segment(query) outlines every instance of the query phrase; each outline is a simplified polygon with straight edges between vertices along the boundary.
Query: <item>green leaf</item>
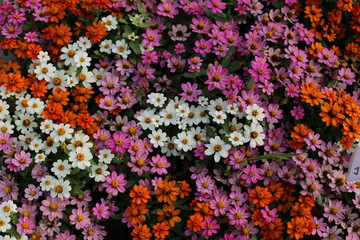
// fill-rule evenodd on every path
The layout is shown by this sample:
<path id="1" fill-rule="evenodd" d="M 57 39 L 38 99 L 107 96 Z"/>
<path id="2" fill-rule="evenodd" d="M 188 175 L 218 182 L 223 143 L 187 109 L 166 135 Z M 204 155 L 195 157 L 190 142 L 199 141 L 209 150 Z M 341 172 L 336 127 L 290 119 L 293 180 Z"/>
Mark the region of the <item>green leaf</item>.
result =
<path id="1" fill-rule="evenodd" d="M 200 71 L 202 72 L 186 72 L 181 75 L 182 77 L 189 78 L 195 78 L 200 76 L 205 75 L 205 71 Z"/>
<path id="2" fill-rule="evenodd" d="M 76 77 L 79 76 L 83 68 L 84 67 L 79 67 L 76 72 Z"/>
<path id="3" fill-rule="evenodd" d="M 240 69 L 241 67 L 240 61 L 234 61 L 230 63 L 228 67 L 229 72 L 231 73 L 236 71 Z"/>
<path id="4" fill-rule="evenodd" d="M 272 3 L 273 7 L 277 9 L 279 9 L 283 7 L 284 5 L 285 4 L 281 1 L 275 1 L 273 2 Z"/>
<path id="5" fill-rule="evenodd" d="M 140 28 L 144 28 L 149 27 L 154 23 L 152 22 L 147 23 L 141 22 L 138 24 Z"/>
<path id="6" fill-rule="evenodd" d="M 274 158 L 278 158 L 286 160 L 294 156 L 296 156 L 299 154 L 291 153 L 274 153 L 266 155 L 256 157 L 248 160 L 249 161 L 255 161 L 265 159 Z"/>
<path id="7" fill-rule="evenodd" d="M 16 230 L 16 228 L 12 225 L 11 224 L 11 228 L 6 231 L 6 233 L 13 237 L 20 237 L 20 235 Z"/>
<path id="8" fill-rule="evenodd" d="M 127 185 L 126 183 L 125 188 L 130 188 L 134 186 L 136 182 L 135 180 L 128 180 Z"/>
<path id="9" fill-rule="evenodd" d="M 180 206 L 186 202 L 190 199 L 190 197 L 186 197 L 184 198 L 179 200 L 175 202 L 174 203 L 175 207 L 179 207 Z"/>
<path id="10" fill-rule="evenodd" d="M 80 187 L 76 186 L 70 191 L 70 194 L 74 196 L 83 195 L 84 193 L 81 189 Z"/>
<path id="11" fill-rule="evenodd" d="M 144 8 L 141 1 L 139 0 L 137 5 L 138 9 L 139 12 L 142 13 L 146 13 L 146 9 L 144 9 Z"/>
<path id="12" fill-rule="evenodd" d="M 135 54 L 139 54 L 141 53 L 140 46 L 138 42 L 129 42 L 129 44 L 131 48 L 134 52 Z"/>
<path id="13" fill-rule="evenodd" d="M 223 67 L 227 67 L 230 63 L 230 57 L 236 52 L 236 48 L 235 46 L 231 46 L 228 51 L 227 55 L 225 56 L 221 62 L 221 64 Z"/>
<path id="14" fill-rule="evenodd" d="M 321 206 L 323 206 L 323 200 L 321 196 L 320 196 L 316 198 L 316 202 Z"/>
<path id="15" fill-rule="evenodd" d="M 75 168 L 71 171 L 70 175 L 75 175 L 79 173 L 80 171 L 80 169 L 79 168 Z"/>
<path id="16" fill-rule="evenodd" d="M 129 24 L 129 22 L 123 18 L 119 18 L 118 21 L 119 22 L 126 24 Z"/>
<path id="17" fill-rule="evenodd" d="M 125 35 L 130 35 L 133 31 L 127 24 L 124 28 Z"/>
<path id="18" fill-rule="evenodd" d="M 117 220 L 121 220 L 123 216 L 124 215 L 120 213 L 115 215 L 112 217 L 112 219 Z"/>

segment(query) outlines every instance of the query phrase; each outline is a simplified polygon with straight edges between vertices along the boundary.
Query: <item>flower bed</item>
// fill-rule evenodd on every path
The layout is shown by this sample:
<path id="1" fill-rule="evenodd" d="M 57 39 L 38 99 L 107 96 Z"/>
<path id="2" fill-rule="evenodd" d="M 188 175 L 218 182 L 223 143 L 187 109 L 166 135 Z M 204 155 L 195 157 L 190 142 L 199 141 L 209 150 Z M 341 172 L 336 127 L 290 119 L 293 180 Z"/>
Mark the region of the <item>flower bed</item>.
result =
<path id="1" fill-rule="evenodd" d="M 5 54 L 13 54 L 15 60 L 0 61 L 0 239 L 95 239 L 220 239 L 224 240 L 269 239 L 337 239 L 356 240 L 360 238 L 360 182 L 347 181 L 350 159 L 359 142 L 360 126 L 359 66 L 360 48 L 360 4 L 350 0 L 306 1 L 207 0 L 203 1 L 75 0 L 14 0 L 0 2 L 0 45 Z M 353 175 L 360 174 L 355 164 Z"/>

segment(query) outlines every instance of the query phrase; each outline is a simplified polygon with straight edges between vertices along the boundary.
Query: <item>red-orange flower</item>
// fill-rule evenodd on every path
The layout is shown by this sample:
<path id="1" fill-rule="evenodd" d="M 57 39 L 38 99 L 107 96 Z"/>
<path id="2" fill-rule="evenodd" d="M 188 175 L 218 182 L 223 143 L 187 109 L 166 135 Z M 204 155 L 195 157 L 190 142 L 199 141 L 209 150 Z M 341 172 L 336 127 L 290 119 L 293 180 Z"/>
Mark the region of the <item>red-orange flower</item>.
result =
<path id="1" fill-rule="evenodd" d="M 158 210 L 157 213 L 158 216 L 157 221 L 162 222 L 171 227 L 174 227 L 176 222 L 180 222 L 181 220 L 181 219 L 178 215 L 181 213 L 180 209 L 175 209 L 175 207 L 173 204 L 169 205 L 165 204 L 163 207 L 163 209 Z"/>
<path id="2" fill-rule="evenodd" d="M 324 98 L 324 96 L 321 91 L 317 88 L 314 82 L 305 82 L 301 87 L 301 92 L 300 96 L 302 97 L 302 101 L 305 102 L 309 103 L 311 106 L 318 105 L 324 102 L 325 101 L 321 98 Z"/>
<path id="3" fill-rule="evenodd" d="M 276 218 L 275 222 L 272 222 L 268 223 L 261 227 L 261 232 L 260 232 L 263 238 L 263 240 L 282 240 L 283 238 L 282 236 L 284 228 L 282 220 L 280 218 Z"/>
<path id="4" fill-rule="evenodd" d="M 146 218 L 145 214 L 148 213 L 148 210 L 144 204 L 143 205 L 139 205 L 132 203 L 131 204 L 131 205 L 127 207 L 124 213 L 124 216 L 127 217 L 127 221 L 132 225 L 141 224 L 146 220 Z"/>
<path id="5" fill-rule="evenodd" d="M 319 115 L 322 117 L 322 121 L 325 122 L 326 126 L 328 126 L 332 125 L 336 127 L 340 125 L 345 117 L 342 113 L 342 109 L 341 108 L 336 101 L 334 104 L 333 102 L 327 103 L 329 102 L 324 102 L 324 105 L 320 107 L 322 111 Z"/>
<path id="6" fill-rule="evenodd" d="M 150 197 L 150 193 L 147 187 L 140 185 L 134 185 L 132 189 L 129 194 L 132 199 L 131 202 L 132 202 L 139 205 L 140 204 L 145 204 L 149 201 Z"/>
<path id="7" fill-rule="evenodd" d="M 56 44 L 61 45 L 65 45 L 63 44 L 68 43 L 71 41 L 71 37 L 72 33 L 71 32 L 71 28 L 66 25 L 62 24 L 58 25 L 53 26 L 54 32 L 52 36 L 52 39 Z"/>
<path id="8" fill-rule="evenodd" d="M 166 236 L 169 235 L 169 231 L 167 231 L 171 228 L 163 222 L 159 223 L 156 223 L 153 227 L 153 233 L 155 237 L 161 239 L 165 239 Z"/>
<path id="9" fill-rule="evenodd" d="M 6 74 L 4 79 L 3 80 L 3 85 L 8 91 L 13 92 L 19 92 L 23 91 L 26 87 L 26 79 L 19 73 L 15 74 L 11 73 L 7 73 L 9 74 Z"/>
<path id="10" fill-rule="evenodd" d="M 146 224 L 144 225 L 141 224 L 136 226 L 135 227 L 130 235 L 133 236 L 133 240 L 150 240 L 150 239 L 152 235 L 151 230 Z"/>
<path id="11" fill-rule="evenodd" d="M 343 134 L 352 138 L 359 138 L 360 134 L 360 130 L 359 119 L 357 118 L 350 118 L 352 119 L 347 118 L 343 124 L 343 128 L 342 130 Z"/>
<path id="12" fill-rule="evenodd" d="M 303 218 L 299 217 L 296 217 L 291 219 L 291 220 L 292 221 L 287 223 L 287 232 L 290 236 L 292 238 L 299 239 L 304 237 L 304 234 L 308 232 L 307 228 L 306 227 L 306 223 Z"/>
<path id="13" fill-rule="evenodd" d="M 165 202 L 170 204 L 175 201 L 177 200 L 177 195 L 178 197 L 180 188 L 175 186 L 176 185 L 176 181 L 171 181 L 169 182 L 165 180 L 161 182 L 158 182 L 157 185 L 159 187 L 155 190 L 154 194 L 157 195 L 159 203 L 160 202 Z"/>
<path id="14" fill-rule="evenodd" d="M 263 207 L 271 202 L 272 195 L 268 190 L 268 188 L 264 187 L 256 186 L 255 189 L 252 189 L 249 196 L 250 196 L 250 201 L 258 207 Z"/>
<path id="15" fill-rule="evenodd" d="M 86 28 L 86 32 L 85 34 L 88 39 L 93 43 L 95 43 L 100 42 L 107 33 L 107 31 L 106 24 L 101 21 L 97 22 L 93 22 L 93 26 L 87 26 Z"/>
<path id="16" fill-rule="evenodd" d="M 203 220 L 204 220 L 202 216 L 198 214 L 193 214 L 195 215 L 191 215 L 189 220 L 187 220 L 187 227 L 191 230 L 195 232 L 201 230 L 202 226 L 205 224 Z"/>

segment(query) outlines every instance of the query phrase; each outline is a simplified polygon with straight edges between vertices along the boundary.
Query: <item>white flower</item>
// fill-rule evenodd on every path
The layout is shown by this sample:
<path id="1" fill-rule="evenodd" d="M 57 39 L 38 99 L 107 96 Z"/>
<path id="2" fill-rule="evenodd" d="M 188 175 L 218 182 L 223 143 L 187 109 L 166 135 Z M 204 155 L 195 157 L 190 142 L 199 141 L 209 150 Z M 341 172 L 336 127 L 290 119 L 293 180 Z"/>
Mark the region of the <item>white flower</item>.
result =
<path id="1" fill-rule="evenodd" d="M 78 45 L 76 44 L 70 44 L 66 46 L 68 47 L 63 47 L 62 46 L 61 51 L 63 54 L 60 55 L 60 59 L 64 61 L 64 64 L 68 66 L 71 65 L 75 65 L 74 57 L 79 50 Z"/>
<path id="2" fill-rule="evenodd" d="M 101 82 L 109 73 L 109 72 L 102 68 L 98 69 L 96 69 L 96 68 L 92 70 L 93 73 L 96 78 L 96 84 L 97 86 L 101 86 Z"/>
<path id="3" fill-rule="evenodd" d="M 198 125 L 201 121 L 200 117 L 200 113 L 199 109 L 194 106 L 190 106 L 188 115 L 183 118 L 187 120 L 189 126 Z"/>
<path id="4" fill-rule="evenodd" d="M 161 148 L 161 153 L 167 154 L 166 155 L 167 157 L 174 156 L 179 156 L 180 154 L 181 153 L 177 151 L 175 146 L 175 142 L 174 142 L 176 138 L 174 135 L 172 138 L 165 142 L 164 147 Z"/>
<path id="5" fill-rule="evenodd" d="M 110 149 L 103 149 L 99 151 L 99 156 L 98 154 L 99 162 L 101 163 L 110 164 L 112 160 L 115 156 L 114 153 L 113 155 Z"/>
<path id="6" fill-rule="evenodd" d="M 142 55 L 145 51 L 153 51 L 154 49 L 154 47 L 150 46 L 149 45 L 144 43 L 143 41 L 140 46 L 140 50 Z"/>
<path id="7" fill-rule="evenodd" d="M 226 111 L 227 107 L 227 105 L 225 101 L 223 99 L 219 98 L 218 99 L 212 100 L 210 101 L 210 105 L 207 106 L 207 110 L 208 110 L 210 115 L 214 115 L 212 114 L 216 111 L 224 111 L 222 112 Z"/>
<path id="8" fill-rule="evenodd" d="M 7 200 L 9 201 L 5 201 L 0 204 L 0 216 L 10 216 L 11 213 L 17 213 L 17 205 L 11 200 Z"/>
<path id="9" fill-rule="evenodd" d="M 40 186 L 43 192 L 44 191 L 50 191 L 50 190 L 54 185 L 55 180 L 56 180 L 53 176 L 49 175 L 46 176 L 41 179 Z"/>
<path id="10" fill-rule="evenodd" d="M 67 139 L 71 139 L 72 135 L 72 134 L 74 131 L 75 130 L 71 128 L 69 124 L 65 124 L 62 123 L 54 125 L 54 129 L 50 134 L 50 136 L 54 138 L 54 141 L 64 142 Z"/>
<path id="11" fill-rule="evenodd" d="M 117 29 L 118 22 L 116 18 L 114 16 L 110 15 L 107 16 L 102 18 L 101 17 L 101 21 L 105 23 L 106 24 L 105 27 L 106 27 L 108 31 Z"/>
<path id="12" fill-rule="evenodd" d="M 47 84 L 48 89 L 54 89 L 59 88 L 64 91 L 66 91 L 66 87 L 68 87 L 67 80 L 67 78 L 70 76 L 66 74 L 64 70 L 60 70 L 55 72 L 53 77 L 51 77 L 48 85 Z"/>
<path id="13" fill-rule="evenodd" d="M 208 98 L 207 98 L 203 96 L 199 96 L 198 101 L 199 105 L 203 107 L 208 105 Z"/>
<path id="14" fill-rule="evenodd" d="M 64 178 L 69 174 L 70 174 L 71 167 L 68 160 L 60 160 L 60 159 L 53 163 L 53 167 L 51 169 L 55 176 L 59 177 Z"/>
<path id="15" fill-rule="evenodd" d="M 84 84 L 82 85 L 86 88 L 90 88 L 92 83 L 96 82 L 96 78 L 94 74 L 85 67 L 83 67 L 80 73 L 77 77 L 78 82 Z"/>
<path id="16" fill-rule="evenodd" d="M 135 15 L 134 17 L 130 16 L 129 16 L 131 23 L 137 26 L 139 26 L 140 23 L 143 23 L 144 19 L 140 14 L 135 14 Z"/>
<path id="17" fill-rule="evenodd" d="M 36 153 L 37 153 L 43 149 L 44 148 L 44 144 L 42 140 L 38 138 L 37 139 L 33 139 L 29 145 L 29 149 L 35 152 Z"/>
<path id="18" fill-rule="evenodd" d="M 48 52 L 44 51 L 40 51 L 37 57 L 38 57 L 39 62 L 42 63 L 47 63 L 50 59 Z"/>
<path id="19" fill-rule="evenodd" d="M 136 33 L 133 32 L 127 36 L 127 39 L 131 41 L 134 41 L 140 37 L 134 34 Z"/>
<path id="20" fill-rule="evenodd" d="M 65 198 L 69 198 L 70 196 L 70 192 L 72 188 L 71 189 L 70 183 L 68 180 L 64 180 L 60 178 L 61 179 L 55 179 L 53 186 L 50 190 L 50 195 L 52 198 L 57 197 L 61 198 L 62 200 Z"/>
<path id="21" fill-rule="evenodd" d="M 35 120 L 34 116 L 33 116 L 29 114 L 18 113 L 17 116 L 18 114 L 19 119 L 15 121 L 16 129 L 22 133 L 24 134 L 28 132 L 32 132 L 33 130 L 33 128 L 37 127 L 37 122 L 36 124 Z"/>
<path id="22" fill-rule="evenodd" d="M 112 41 L 107 39 L 105 40 L 103 40 L 100 44 L 100 52 L 103 52 L 107 54 L 111 54 L 111 51 Z"/>
<path id="23" fill-rule="evenodd" d="M 0 132 L 3 133 L 7 133 L 12 134 L 14 133 L 13 129 L 15 126 L 8 120 L 4 121 L 3 119 L 1 122 L 0 120 Z"/>
<path id="24" fill-rule="evenodd" d="M 78 52 L 74 57 L 75 66 L 79 68 L 81 67 L 85 68 L 90 66 L 91 64 L 91 59 L 92 58 L 88 57 L 88 53 L 84 51 L 82 51 Z"/>
<path id="25" fill-rule="evenodd" d="M 263 132 L 264 131 L 262 126 L 252 122 L 250 126 L 246 125 L 244 127 L 244 141 L 245 143 L 250 142 L 250 147 L 254 148 L 258 145 L 262 145 L 264 144 L 263 139 L 265 138 L 265 134 L 261 132 Z"/>
<path id="26" fill-rule="evenodd" d="M 208 115 L 205 110 L 205 108 L 201 107 L 199 110 L 200 121 L 205 124 L 210 123 L 210 120 Z"/>
<path id="27" fill-rule="evenodd" d="M 141 126 L 143 130 L 149 129 L 150 130 L 154 130 L 155 128 L 154 123 L 153 125 L 152 118 L 154 117 L 155 111 L 151 109 L 146 109 L 136 118 Z"/>
<path id="28" fill-rule="evenodd" d="M 108 167 L 108 165 L 103 163 L 100 163 L 96 165 L 92 165 L 91 170 L 91 172 L 89 176 L 92 178 L 97 182 L 104 182 L 106 178 L 106 176 L 110 174 L 110 173 L 111 172 L 107 171 Z"/>
<path id="29" fill-rule="evenodd" d="M 176 111 L 176 112 L 178 116 L 183 118 L 187 117 L 190 112 L 190 108 L 188 104 L 186 103 L 182 103 L 184 104 L 179 104 L 175 111 Z"/>
<path id="30" fill-rule="evenodd" d="M 263 120 L 265 116 L 264 111 L 265 110 L 257 105 L 257 104 L 253 104 L 253 105 L 247 107 L 245 111 L 246 115 L 247 113 L 246 119 L 249 120 L 250 120 L 255 123 L 258 123 L 258 121 L 262 121 Z"/>
<path id="31" fill-rule="evenodd" d="M 23 135 L 19 135 L 18 138 L 19 142 L 24 150 L 28 150 L 29 148 L 29 146 L 34 139 L 37 139 L 41 137 L 35 132 L 27 132 Z"/>
<path id="32" fill-rule="evenodd" d="M 231 133 L 229 138 L 228 138 L 230 142 L 231 142 L 233 146 L 236 146 L 243 145 L 244 141 L 244 137 L 240 132 L 236 132 L 236 131 Z"/>
<path id="33" fill-rule="evenodd" d="M 57 148 L 60 146 L 60 141 L 55 141 L 55 138 L 49 136 L 45 141 L 45 146 L 43 150 L 45 154 L 47 154 L 54 153 L 54 154 L 58 152 Z"/>
<path id="34" fill-rule="evenodd" d="M 162 107 L 167 99 L 164 95 L 163 93 L 150 93 L 148 96 L 147 103 L 151 104 L 156 107 Z"/>
<path id="35" fill-rule="evenodd" d="M 16 104 L 15 110 L 18 111 L 22 112 L 24 113 L 28 111 L 29 106 L 29 102 L 32 98 L 30 94 L 26 94 L 25 96 L 21 96 L 21 97 L 17 99 Z"/>
<path id="36" fill-rule="evenodd" d="M 42 131 L 43 132 L 47 134 L 50 134 L 51 130 L 52 132 L 54 128 L 54 125 L 53 121 L 48 119 L 43 119 L 45 120 L 40 123 L 40 128 Z"/>
<path id="37" fill-rule="evenodd" d="M 2 100 L 0 100 L 0 120 L 5 119 L 5 117 L 9 115 L 9 111 L 8 110 L 10 106 L 4 101 Z"/>
<path id="38" fill-rule="evenodd" d="M 1 215 L 0 216 L 0 232 L 5 232 L 9 229 L 11 228 L 10 222 L 10 218 L 9 216 Z"/>
<path id="39" fill-rule="evenodd" d="M 166 108 L 162 110 L 159 114 L 162 118 L 164 126 L 169 126 L 170 124 L 175 125 L 179 118 L 175 110 L 175 109 L 167 107 Z"/>
<path id="40" fill-rule="evenodd" d="M 66 81 L 69 87 L 74 87 L 79 84 L 79 80 L 80 79 L 76 78 L 75 73 L 71 74 L 67 79 L 67 81 Z"/>
<path id="41" fill-rule="evenodd" d="M 38 98 L 33 98 L 29 100 L 28 105 L 27 112 L 31 114 L 35 114 L 35 113 L 39 115 L 42 113 L 45 107 L 45 105 L 43 101 Z"/>
<path id="42" fill-rule="evenodd" d="M 84 37 L 80 37 L 76 43 L 80 49 L 81 48 L 84 52 L 85 51 L 90 48 L 91 48 L 92 45 L 90 40 L 88 38 Z"/>
<path id="43" fill-rule="evenodd" d="M 234 103 L 230 104 L 227 106 L 226 113 L 229 113 L 233 115 L 237 115 L 239 111 L 239 107 L 238 103 Z"/>
<path id="44" fill-rule="evenodd" d="M 219 162 L 220 161 L 220 157 L 226 158 L 227 157 L 229 153 L 228 154 L 229 149 L 230 151 L 231 145 L 227 144 L 218 136 L 214 137 L 216 138 L 210 138 L 210 142 L 209 144 L 205 144 L 206 148 L 207 148 L 204 153 L 208 156 L 214 154 L 214 158 L 215 162 Z"/>
<path id="45" fill-rule="evenodd" d="M 175 145 L 176 143 L 176 148 L 179 150 L 184 150 L 182 151 L 186 152 L 195 148 L 196 143 L 194 139 L 194 136 L 190 133 L 192 132 L 181 132 L 177 134 L 177 139 L 174 140 Z"/>
<path id="46" fill-rule="evenodd" d="M 181 130 L 186 130 L 188 126 L 188 120 L 186 119 L 182 119 L 177 122 L 177 127 Z"/>
<path id="47" fill-rule="evenodd" d="M 48 82 L 50 82 L 51 77 L 54 77 L 55 75 L 56 68 L 50 63 L 39 63 L 41 64 L 37 65 L 34 71 L 34 72 L 36 75 L 37 79 L 41 80 L 44 79 Z"/>
<path id="48" fill-rule="evenodd" d="M 45 161 L 46 157 L 47 156 L 43 153 L 40 153 L 36 154 L 34 158 L 35 162 L 36 163 L 40 163 Z"/>
<path id="49" fill-rule="evenodd" d="M 152 122 L 155 127 L 156 128 L 157 128 L 162 125 L 163 125 L 163 118 L 158 115 L 154 115 L 153 119 L 152 117 Z"/>
<path id="50" fill-rule="evenodd" d="M 168 139 L 167 134 L 160 129 L 156 130 L 153 130 L 151 134 L 148 135 L 149 139 L 150 139 L 150 143 L 152 143 L 156 149 L 158 147 L 163 147 L 165 143 Z"/>
<path id="51" fill-rule="evenodd" d="M 5 236 L 0 236 L 0 240 L 17 240 L 17 238 L 7 235 L 3 235 Z M 21 238 L 20 240 L 22 240 Z"/>
<path id="52" fill-rule="evenodd" d="M 87 135 L 83 133 L 79 132 L 77 132 L 71 139 L 70 143 L 67 146 L 67 147 L 70 151 L 74 151 L 77 147 L 91 149 L 89 148 L 93 147 L 93 143 L 92 142 L 88 142 L 90 141 L 90 137 Z"/>
<path id="53" fill-rule="evenodd" d="M 78 147 L 77 146 L 76 150 L 69 153 L 69 160 L 72 164 L 72 167 L 77 167 L 83 170 L 87 167 L 90 167 L 91 165 L 90 161 L 93 157 L 89 149 Z"/>
<path id="54" fill-rule="evenodd" d="M 220 111 L 215 111 L 212 113 L 213 117 L 213 121 L 217 123 L 218 124 L 224 124 L 225 122 L 225 118 L 226 120 L 227 116 L 224 112 Z"/>
<path id="55" fill-rule="evenodd" d="M 190 129 L 189 134 L 192 134 L 194 137 L 195 142 L 198 143 L 202 142 L 207 140 L 206 132 L 205 129 L 202 128 L 198 126 L 198 127 L 195 128 L 193 127 Z"/>
<path id="56" fill-rule="evenodd" d="M 119 55 L 123 58 L 127 58 L 128 56 L 131 52 L 128 48 L 128 46 L 124 39 L 120 40 L 117 40 L 112 46 L 112 52 Z"/>

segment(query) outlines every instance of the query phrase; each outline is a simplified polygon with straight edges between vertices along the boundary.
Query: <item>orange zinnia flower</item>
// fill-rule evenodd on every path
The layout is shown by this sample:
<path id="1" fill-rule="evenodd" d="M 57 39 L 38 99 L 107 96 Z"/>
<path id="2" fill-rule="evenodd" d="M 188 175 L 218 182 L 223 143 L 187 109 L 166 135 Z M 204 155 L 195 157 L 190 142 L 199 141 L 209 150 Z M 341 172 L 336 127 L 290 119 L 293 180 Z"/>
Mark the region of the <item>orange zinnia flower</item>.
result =
<path id="1" fill-rule="evenodd" d="M 78 84 L 77 86 L 76 84 L 75 89 L 72 95 L 76 102 L 79 103 L 84 103 L 88 101 L 91 97 L 91 95 L 95 93 L 92 89 L 94 88 L 92 87 L 88 88 L 80 87 Z"/>
<path id="2" fill-rule="evenodd" d="M 352 42 L 346 45 L 346 49 L 345 54 L 355 55 L 356 56 L 360 56 L 360 45 L 356 43 Z"/>
<path id="3" fill-rule="evenodd" d="M 279 200 L 284 193 L 284 188 L 282 183 L 280 182 L 271 181 L 269 185 L 267 186 L 269 190 L 269 191 L 272 195 L 272 199 L 271 200 L 272 202 L 275 201 Z"/>
<path id="4" fill-rule="evenodd" d="M 268 190 L 268 188 L 264 187 L 256 186 L 255 189 L 252 189 L 249 196 L 250 196 L 250 201 L 258 207 L 263 207 L 271 202 L 272 195 Z"/>
<path id="5" fill-rule="evenodd" d="M 150 239 L 152 235 L 151 230 L 146 224 L 144 225 L 141 224 L 137 226 L 136 225 L 131 234 L 132 237 L 133 235 L 133 240 L 150 240 Z"/>
<path id="6" fill-rule="evenodd" d="M 352 10 L 353 6 L 353 1 L 351 0 L 337 0 L 337 4 L 336 4 L 339 9 L 343 11 L 348 11 L 350 12 Z"/>
<path id="7" fill-rule="evenodd" d="M 355 139 L 349 136 L 343 136 L 340 141 L 341 144 L 343 148 L 347 149 L 351 148 L 355 140 Z"/>
<path id="8" fill-rule="evenodd" d="M 93 43 L 95 43 L 100 42 L 107 33 L 106 23 L 104 23 L 101 21 L 97 22 L 93 22 L 93 26 L 87 26 L 86 29 L 86 37 Z"/>
<path id="9" fill-rule="evenodd" d="M 47 92 L 47 81 L 45 80 L 37 80 L 33 82 L 33 83 L 30 87 L 31 93 L 34 97 L 38 97 L 40 98 L 44 97 Z"/>
<path id="10" fill-rule="evenodd" d="M 323 111 L 319 114 L 322 118 L 322 121 L 325 122 L 326 126 L 330 126 L 330 124 L 331 124 L 336 127 L 341 123 L 345 117 L 341 112 L 342 112 L 340 107 L 337 102 L 333 103 L 332 102 L 328 103 L 326 101 L 322 107 L 321 105 L 321 110 Z"/>
<path id="11" fill-rule="evenodd" d="M 63 4 L 57 3 L 51 3 L 51 5 L 46 8 L 46 11 L 47 15 L 50 15 L 49 21 L 58 23 L 61 20 L 59 19 L 63 19 L 65 15 L 65 6 Z"/>
<path id="12" fill-rule="evenodd" d="M 174 227 L 176 222 L 180 222 L 181 220 L 181 218 L 177 216 L 181 213 L 180 209 L 175 209 L 175 205 L 171 204 L 171 205 L 164 204 L 163 209 L 157 211 L 157 216 L 158 214 L 157 221 L 162 222 L 171 227 Z"/>
<path id="13" fill-rule="evenodd" d="M 302 101 L 308 103 L 312 106 L 321 104 L 325 101 L 321 98 L 324 98 L 324 96 L 321 91 L 317 88 L 314 82 L 305 82 L 301 87 L 301 92 L 300 96 L 302 97 Z"/>
<path id="14" fill-rule="evenodd" d="M 314 207 L 315 205 L 315 201 L 314 197 L 308 194 L 306 195 L 301 195 L 299 196 L 299 200 L 298 200 L 300 204 L 300 206 L 306 208 L 310 208 L 310 209 Z"/>
<path id="15" fill-rule="evenodd" d="M 65 113 L 63 113 L 58 121 L 60 123 L 69 124 L 71 128 L 76 128 L 76 123 L 77 115 L 72 111 L 69 110 L 65 111 Z"/>
<path id="16" fill-rule="evenodd" d="M 192 190 L 190 187 L 190 185 L 185 181 L 178 181 L 176 185 L 180 187 L 180 198 L 183 198 L 189 196 Z"/>
<path id="17" fill-rule="evenodd" d="M 266 220 L 263 216 L 260 209 L 257 209 L 253 211 L 251 215 L 251 219 L 255 226 L 256 225 L 257 225 L 261 227 L 267 224 Z"/>
<path id="18" fill-rule="evenodd" d="M 28 47 L 26 53 L 28 57 L 28 58 L 37 59 L 38 59 L 39 52 L 43 50 L 42 49 L 39 45 L 33 43 L 29 43 L 31 44 L 28 44 Z"/>
<path id="19" fill-rule="evenodd" d="M 45 119 L 55 120 L 60 119 L 63 113 L 63 108 L 61 104 L 55 103 L 47 103 L 47 104 L 43 112 L 41 113 L 43 114 Z"/>
<path id="20" fill-rule="evenodd" d="M 352 118 L 359 118 L 360 116 L 360 106 L 359 106 L 354 103 L 350 103 L 346 105 L 345 110 L 345 114 L 349 115 Z"/>
<path id="21" fill-rule="evenodd" d="M 26 89 L 26 80 L 20 73 L 12 74 L 14 73 L 10 73 L 6 74 L 4 79 L 3 80 L 3 86 L 8 90 L 6 91 L 15 92 L 20 92 Z"/>
<path id="22" fill-rule="evenodd" d="M 149 201 L 150 197 L 150 193 L 147 187 L 140 185 L 134 185 L 132 189 L 129 194 L 132 199 L 131 202 L 139 205 L 140 204 L 145 204 Z"/>
<path id="23" fill-rule="evenodd" d="M 342 16 L 342 11 L 338 9 L 334 9 L 328 13 L 328 17 L 329 21 L 333 22 L 337 24 L 339 24 L 341 22 Z"/>
<path id="24" fill-rule="evenodd" d="M 180 188 L 175 186 L 176 185 L 176 181 L 171 181 L 169 182 L 165 180 L 161 182 L 158 182 L 157 185 L 159 187 L 155 190 L 154 194 L 157 195 L 158 201 L 161 202 L 165 202 L 170 204 L 175 201 L 177 200 L 177 195 L 179 195 L 179 192 Z"/>
<path id="25" fill-rule="evenodd" d="M 199 231 L 205 223 L 204 224 L 204 220 L 202 216 L 198 214 L 193 214 L 195 215 L 191 215 L 189 220 L 187 220 L 187 227 L 191 230 L 195 232 Z"/>
<path id="26" fill-rule="evenodd" d="M 298 202 L 296 202 L 294 206 L 293 204 L 291 211 L 290 212 L 290 216 L 295 217 L 304 217 L 309 219 L 313 217 L 310 211 L 311 211 L 311 208 L 308 208 L 302 207 L 300 203 Z"/>
<path id="27" fill-rule="evenodd" d="M 146 218 L 145 214 L 148 213 L 148 209 L 146 208 L 145 204 L 141 205 L 136 205 L 138 204 L 131 203 L 131 205 L 127 207 L 123 215 L 126 217 L 127 217 L 127 221 L 132 225 L 141 224 L 146 220 Z"/>
<path id="28" fill-rule="evenodd" d="M 62 24 L 58 25 L 53 26 L 54 32 L 52 36 L 52 40 L 57 44 L 60 45 L 60 46 L 70 42 L 72 33 L 71 32 L 71 28 L 66 25 Z"/>
<path id="29" fill-rule="evenodd" d="M 70 92 L 61 90 L 62 89 L 58 88 L 54 90 L 53 91 L 53 95 L 50 95 L 48 96 L 49 100 L 48 102 L 53 103 L 58 103 L 64 106 L 66 106 L 67 105 L 69 100 L 68 95 L 70 95 Z"/>
<path id="30" fill-rule="evenodd" d="M 294 132 L 291 133 L 291 137 L 297 142 L 304 142 L 304 138 L 307 137 L 310 132 L 312 132 L 313 131 L 306 126 L 307 125 L 302 124 L 298 124 L 294 126 Z"/>
<path id="31" fill-rule="evenodd" d="M 169 235 L 169 231 L 167 231 L 171 228 L 163 222 L 159 223 L 156 223 L 153 227 L 153 233 L 155 237 L 161 239 L 165 239 L 166 236 Z"/>
<path id="32" fill-rule="evenodd" d="M 303 238 L 304 234 L 308 232 L 307 227 L 306 229 L 306 224 L 303 218 L 297 217 L 293 218 L 292 217 L 291 222 L 288 222 L 287 225 L 287 232 L 290 236 L 292 238 L 298 239 Z"/>
<path id="33" fill-rule="evenodd" d="M 210 203 L 206 202 L 196 202 L 194 205 L 194 211 L 198 214 L 203 215 L 201 216 L 205 219 L 210 218 L 212 219 L 214 214 L 214 210 L 210 208 Z"/>
<path id="34" fill-rule="evenodd" d="M 79 114 L 77 118 L 77 125 L 80 126 L 85 129 L 89 129 L 93 127 L 95 127 L 96 123 L 95 125 L 94 120 L 89 113 L 84 113 L 86 114 Z"/>
<path id="35" fill-rule="evenodd" d="M 264 240 L 282 240 L 283 238 L 282 236 L 284 228 L 282 220 L 280 218 L 276 218 L 275 222 L 272 222 L 268 223 L 261 227 L 261 232 L 260 232 Z"/>
<path id="36" fill-rule="evenodd" d="M 318 57 L 317 53 L 318 51 L 322 51 L 323 49 L 323 45 L 319 42 L 314 42 L 316 43 L 312 43 L 310 46 L 310 48 L 308 48 L 309 53 L 314 57 L 316 58 Z M 322 37 L 322 33 L 320 33 L 321 38 Z"/>
<path id="37" fill-rule="evenodd" d="M 14 52 L 17 57 L 22 59 L 26 59 L 27 57 L 28 42 L 26 41 L 18 40 L 16 43 L 16 45 L 14 49 Z"/>
<path id="38" fill-rule="evenodd" d="M 321 17 L 323 16 L 322 11 L 322 9 L 317 7 L 316 5 L 305 6 L 305 12 L 304 10 L 305 16 L 306 18 L 310 18 L 310 21 L 313 22 L 319 22 Z"/>
<path id="39" fill-rule="evenodd" d="M 343 134 L 352 138 L 359 138 L 360 130 L 359 119 L 357 118 L 350 118 L 352 119 L 347 118 L 343 124 L 343 128 L 342 130 Z"/>

